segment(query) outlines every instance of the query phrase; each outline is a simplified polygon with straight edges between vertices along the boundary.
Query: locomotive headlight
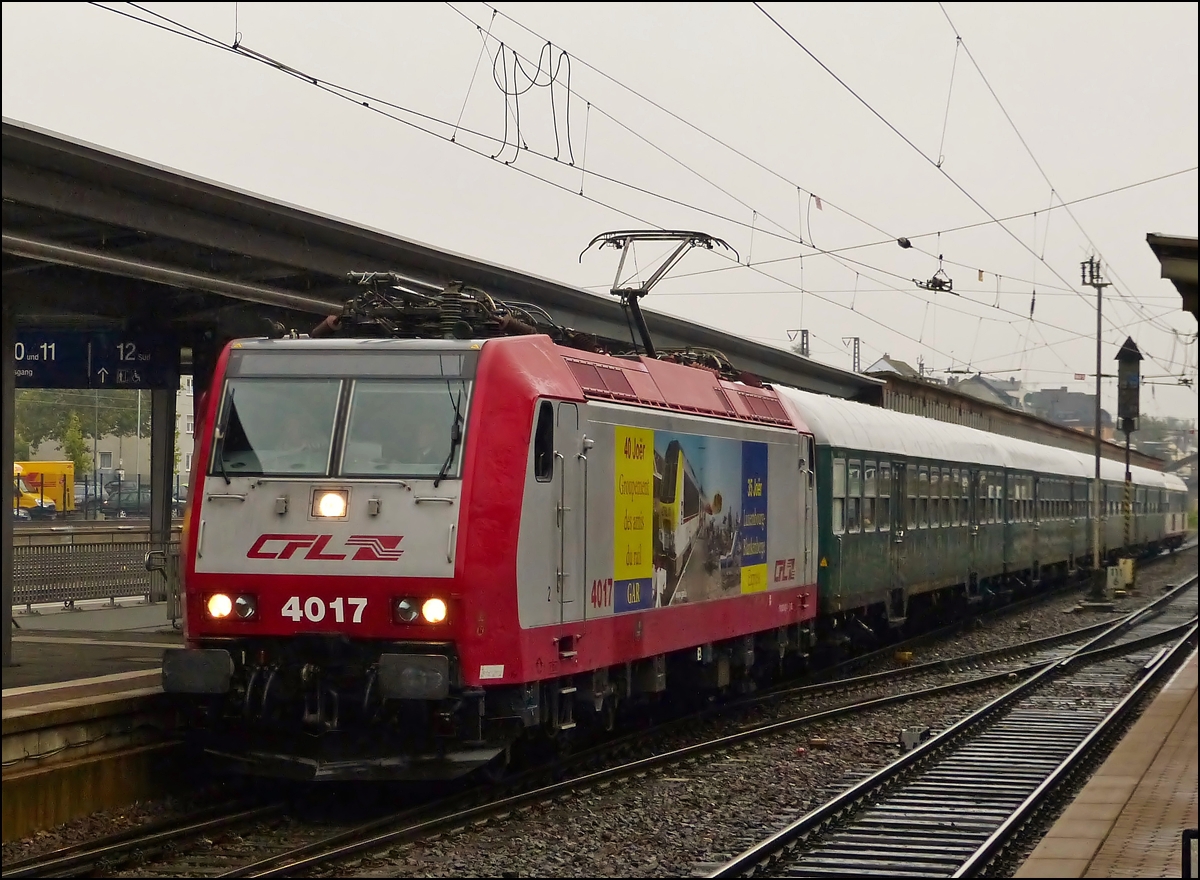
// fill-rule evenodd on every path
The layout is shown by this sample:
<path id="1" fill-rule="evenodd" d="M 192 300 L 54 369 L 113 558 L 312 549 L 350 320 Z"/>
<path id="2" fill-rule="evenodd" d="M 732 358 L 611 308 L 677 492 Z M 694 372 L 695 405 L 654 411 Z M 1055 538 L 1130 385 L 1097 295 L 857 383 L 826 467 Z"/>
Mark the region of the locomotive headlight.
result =
<path id="1" fill-rule="evenodd" d="M 446 619 L 447 613 L 447 605 L 441 598 L 430 598 L 424 602 L 421 609 L 421 613 L 426 622 L 433 624 L 441 623 Z"/>
<path id="2" fill-rule="evenodd" d="M 256 597 L 251 594 L 239 594 L 234 601 L 233 608 L 237 617 L 244 620 L 252 618 L 256 612 Z"/>
<path id="3" fill-rule="evenodd" d="M 210 596 L 207 601 L 206 605 L 209 616 L 215 619 L 223 619 L 229 616 L 233 609 L 233 600 L 226 594 L 218 593 Z"/>
<path id="4" fill-rule="evenodd" d="M 394 604 L 395 616 L 398 621 L 404 623 L 411 623 L 416 621 L 420 613 L 418 604 L 418 600 L 410 598 L 396 599 Z"/>
<path id="5" fill-rule="evenodd" d="M 343 518 L 346 514 L 348 503 L 348 490 L 330 490 L 315 492 L 312 512 L 314 516 L 329 518 Z"/>

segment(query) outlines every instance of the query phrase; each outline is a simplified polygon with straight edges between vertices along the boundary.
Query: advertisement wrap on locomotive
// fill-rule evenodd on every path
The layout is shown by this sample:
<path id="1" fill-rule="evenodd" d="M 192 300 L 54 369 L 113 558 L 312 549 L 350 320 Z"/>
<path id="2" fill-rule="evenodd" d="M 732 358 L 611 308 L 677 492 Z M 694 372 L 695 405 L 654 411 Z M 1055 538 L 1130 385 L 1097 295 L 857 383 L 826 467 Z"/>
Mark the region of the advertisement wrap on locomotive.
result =
<path id="1" fill-rule="evenodd" d="M 218 361 L 201 421 L 181 551 L 186 647 L 165 652 L 163 691 L 179 695 L 205 748 L 233 770 L 317 780 L 446 778 L 503 767 L 516 743 L 568 740 L 577 727 L 612 728 L 617 713 L 676 692 L 690 696 L 752 686 L 821 646 L 904 622 L 877 609 L 895 598 L 890 574 L 876 567 L 853 599 L 840 572 L 818 597 L 818 559 L 848 565 L 836 552 L 867 536 L 830 524 L 830 509 L 858 509 L 843 497 L 828 497 L 838 461 L 805 422 L 807 406 L 828 426 L 845 401 L 815 408 L 805 395 L 745 382 L 707 355 L 614 356 L 563 340 L 563 332 L 500 320 L 509 332 L 469 338 L 283 338 L 232 341 Z M 1005 561 L 1003 570 L 963 570 L 915 588 L 963 594 L 982 581 L 1037 583 Z M 497 304 L 455 289 L 454 315 Z M 995 436 L 962 428 L 964 461 Z M 891 430 L 897 472 L 902 432 Z"/>

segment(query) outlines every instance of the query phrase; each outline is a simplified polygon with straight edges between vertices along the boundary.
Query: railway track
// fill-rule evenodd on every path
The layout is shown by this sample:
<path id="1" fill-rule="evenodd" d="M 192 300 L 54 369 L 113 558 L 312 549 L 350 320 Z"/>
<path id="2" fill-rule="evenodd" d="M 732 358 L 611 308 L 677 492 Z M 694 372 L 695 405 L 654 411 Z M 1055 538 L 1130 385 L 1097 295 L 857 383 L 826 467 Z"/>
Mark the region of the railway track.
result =
<path id="1" fill-rule="evenodd" d="M 5 878 L 77 876 L 111 864 L 120 864 L 142 853 L 149 853 L 235 825 L 269 820 L 283 814 L 287 805 L 282 802 L 261 805 L 242 800 L 236 802 L 207 807 L 182 816 L 156 822 L 96 840 L 86 841 L 58 849 L 48 854 L 6 862 L 3 873 Z"/>
<path id="2" fill-rule="evenodd" d="M 1117 735 L 1126 719 L 1155 685 L 1190 653 L 1196 637 L 1197 580 L 1194 576 L 1145 608 L 1129 615 L 997 699 L 864 780 L 734 858 L 708 876 L 975 876 L 1004 850 L 1018 830 L 1104 739 Z M 1130 689 L 1131 672 L 1138 681 Z"/>
<path id="3" fill-rule="evenodd" d="M 388 810 L 361 823 L 305 819 L 285 801 L 251 808 L 240 802 L 217 814 L 190 816 L 165 825 L 7 865 L 5 876 L 73 876 L 101 866 L 108 872 L 120 869 L 127 876 L 284 876 L 310 870 L 372 850 L 422 838 L 444 830 L 500 819 L 554 799 L 569 797 L 723 751 L 735 750 L 757 740 L 804 724 L 956 689 L 975 688 L 1034 673 L 1057 661 L 1112 624 L 1096 624 L 1056 636 L 955 658 L 799 687 L 785 687 L 714 707 L 658 726 L 651 731 L 636 731 L 576 755 L 566 762 L 525 772 L 497 787 L 475 788 L 447 798 L 425 799 L 404 810 Z M 785 717 L 745 726 L 736 733 L 655 754 L 655 742 L 712 717 L 774 704 Z M 949 674 L 959 679 L 950 683 L 898 692 L 899 682 Z M 819 712 L 786 710 L 787 702 L 806 704 L 818 699 L 848 698 L 847 702 Z M 885 691 L 887 695 L 850 699 L 863 691 Z M 569 773 L 578 774 L 564 781 L 549 781 Z M 888 653 L 904 644 L 889 646 Z"/>

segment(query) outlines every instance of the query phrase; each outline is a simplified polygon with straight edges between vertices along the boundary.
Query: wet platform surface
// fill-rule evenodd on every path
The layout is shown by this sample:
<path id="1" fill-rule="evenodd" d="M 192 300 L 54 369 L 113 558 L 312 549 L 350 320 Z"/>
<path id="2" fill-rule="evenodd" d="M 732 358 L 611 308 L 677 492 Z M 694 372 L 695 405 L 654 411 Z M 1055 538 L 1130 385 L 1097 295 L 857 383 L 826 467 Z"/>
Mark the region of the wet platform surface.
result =
<path id="1" fill-rule="evenodd" d="M 1184 830 L 1197 828 L 1197 656 L 1195 652 L 1163 689 L 1014 875 L 1019 878 L 1048 877 L 1181 877 Z M 1191 877 L 1197 877 L 1197 859 L 1193 857 Z"/>

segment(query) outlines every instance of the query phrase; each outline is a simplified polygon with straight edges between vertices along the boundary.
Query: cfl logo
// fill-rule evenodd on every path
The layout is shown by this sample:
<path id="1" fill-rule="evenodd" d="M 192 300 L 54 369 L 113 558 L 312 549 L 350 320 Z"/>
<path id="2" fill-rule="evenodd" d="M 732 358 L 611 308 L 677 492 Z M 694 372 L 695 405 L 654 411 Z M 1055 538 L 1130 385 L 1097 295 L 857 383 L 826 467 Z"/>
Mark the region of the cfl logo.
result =
<path id="1" fill-rule="evenodd" d="M 299 550 L 306 550 L 303 558 L 311 560 L 338 561 L 347 559 L 347 554 L 324 552 L 334 536 L 330 535 L 268 533 L 260 535 L 246 554 L 247 558 L 258 559 L 291 559 Z M 388 535 L 352 535 L 343 542 L 344 547 L 358 547 L 350 561 L 398 561 L 404 552 L 399 546 L 404 536 Z"/>
<path id="2" fill-rule="evenodd" d="M 356 546 L 360 548 L 353 556 L 353 560 L 366 561 L 394 561 L 399 560 L 404 551 L 398 546 L 403 536 L 374 536 L 354 535 L 344 541 L 347 546 Z"/>

